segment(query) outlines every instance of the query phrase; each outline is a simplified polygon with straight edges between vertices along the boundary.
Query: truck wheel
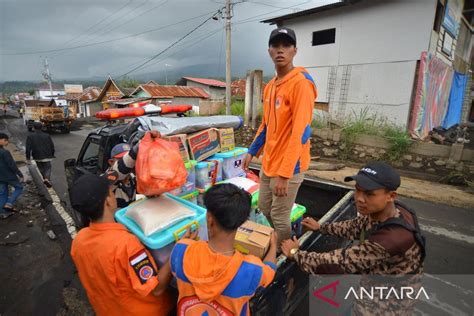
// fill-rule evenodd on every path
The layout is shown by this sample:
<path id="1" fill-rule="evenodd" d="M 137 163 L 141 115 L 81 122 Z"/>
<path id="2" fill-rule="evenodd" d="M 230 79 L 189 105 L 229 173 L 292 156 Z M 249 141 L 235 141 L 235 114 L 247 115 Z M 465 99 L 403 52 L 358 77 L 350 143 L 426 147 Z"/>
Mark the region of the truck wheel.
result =
<path id="1" fill-rule="evenodd" d="M 65 134 L 71 133 L 70 132 L 70 128 L 69 127 L 65 127 L 62 129 L 62 133 Z"/>

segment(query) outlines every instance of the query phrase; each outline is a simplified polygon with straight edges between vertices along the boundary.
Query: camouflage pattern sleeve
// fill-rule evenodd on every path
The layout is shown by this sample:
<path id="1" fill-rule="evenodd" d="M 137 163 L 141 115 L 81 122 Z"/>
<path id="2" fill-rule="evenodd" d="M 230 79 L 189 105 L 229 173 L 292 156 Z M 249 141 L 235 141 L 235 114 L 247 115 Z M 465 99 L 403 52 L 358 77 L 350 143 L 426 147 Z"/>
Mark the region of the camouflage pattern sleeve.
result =
<path id="1" fill-rule="evenodd" d="M 325 223 L 320 226 L 320 232 L 323 234 L 327 234 L 337 236 L 348 239 L 353 240 L 359 239 L 360 234 L 362 230 L 367 226 L 368 222 L 368 216 L 358 216 L 354 219 L 345 221 L 330 223 Z"/>
<path id="2" fill-rule="evenodd" d="M 294 259 L 303 271 L 310 274 L 318 274 L 318 267 L 325 265 L 335 265 L 342 269 L 344 273 L 353 274 L 358 274 L 377 273 L 378 270 L 382 270 L 383 262 L 390 258 L 390 254 L 380 245 L 373 242 L 367 241 L 362 244 L 353 246 L 347 248 L 339 249 L 323 253 L 299 251 L 295 254 Z"/>

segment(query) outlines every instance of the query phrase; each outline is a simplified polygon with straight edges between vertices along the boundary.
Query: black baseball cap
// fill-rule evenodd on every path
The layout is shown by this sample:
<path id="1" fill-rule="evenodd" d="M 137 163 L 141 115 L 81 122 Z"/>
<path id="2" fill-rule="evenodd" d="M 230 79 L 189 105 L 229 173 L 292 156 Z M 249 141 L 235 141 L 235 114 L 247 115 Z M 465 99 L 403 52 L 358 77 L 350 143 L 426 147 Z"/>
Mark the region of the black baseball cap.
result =
<path id="1" fill-rule="evenodd" d="M 111 183 L 107 176 L 103 175 L 101 176 L 94 174 L 87 174 L 83 175 L 74 182 L 71 188 L 69 193 L 71 205 L 72 207 L 80 212 L 87 211 L 99 205 L 104 203 L 107 196 L 108 196 Z"/>
<path id="2" fill-rule="evenodd" d="M 274 29 L 271 33 L 269 39 L 269 46 L 279 38 L 283 37 L 289 39 L 292 44 L 296 46 L 296 36 L 294 30 L 285 27 L 281 27 L 281 28 Z"/>
<path id="3" fill-rule="evenodd" d="M 394 191 L 399 187 L 401 182 L 400 177 L 396 171 L 389 165 L 385 163 L 381 162 L 371 162 L 361 169 L 357 174 L 353 176 L 349 176 L 344 179 L 344 182 L 355 181 L 358 186 L 365 190 L 374 190 L 384 188 L 389 190 Z"/>

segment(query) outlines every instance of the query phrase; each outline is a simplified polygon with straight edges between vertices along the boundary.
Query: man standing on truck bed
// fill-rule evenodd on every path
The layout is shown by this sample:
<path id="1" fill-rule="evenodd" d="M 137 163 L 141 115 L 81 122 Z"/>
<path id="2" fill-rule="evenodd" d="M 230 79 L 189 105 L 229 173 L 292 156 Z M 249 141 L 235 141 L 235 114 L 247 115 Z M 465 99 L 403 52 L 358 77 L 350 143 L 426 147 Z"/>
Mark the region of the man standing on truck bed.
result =
<path id="1" fill-rule="evenodd" d="M 48 187 L 52 187 L 50 179 L 51 175 L 51 162 L 54 157 L 55 149 L 54 144 L 49 134 L 42 132 L 42 124 L 38 122 L 34 122 L 34 133 L 29 134 L 26 141 L 26 157 L 27 161 L 30 161 L 31 157 L 34 159 L 43 178 L 43 183 Z"/>
<path id="2" fill-rule="evenodd" d="M 250 160 L 263 152 L 259 201 L 259 208 L 277 232 L 280 242 L 291 237 L 291 230 L 290 213 L 300 186 L 304 178 L 304 173 L 308 168 L 310 160 L 310 144 L 311 124 L 314 104 L 317 94 L 315 83 L 307 71 L 302 67 L 294 67 L 293 60 L 297 52 L 295 32 L 288 28 L 279 28 L 272 31 L 269 40 L 269 54 L 275 66 L 276 76 L 266 86 L 264 92 L 263 117 L 255 138 L 244 161 L 244 169 L 248 170 Z"/>

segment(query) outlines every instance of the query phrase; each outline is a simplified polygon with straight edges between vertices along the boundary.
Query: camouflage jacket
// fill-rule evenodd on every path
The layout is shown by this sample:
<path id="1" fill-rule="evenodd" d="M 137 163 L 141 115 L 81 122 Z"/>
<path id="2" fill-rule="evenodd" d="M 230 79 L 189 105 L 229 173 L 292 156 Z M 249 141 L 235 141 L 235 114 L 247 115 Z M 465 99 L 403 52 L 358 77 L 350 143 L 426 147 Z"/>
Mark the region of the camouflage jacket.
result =
<path id="1" fill-rule="evenodd" d="M 345 248 L 323 253 L 299 251 L 293 257 L 303 271 L 312 274 L 320 274 L 320 267 L 329 265 L 337 266 L 341 273 L 356 274 L 400 274 L 421 273 L 423 266 L 421 258 L 421 249 L 415 239 L 413 233 L 401 227 L 386 227 L 376 231 L 366 237 L 368 232 L 375 223 L 371 223 L 368 216 L 363 215 L 351 220 L 333 223 L 321 224 L 320 233 L 337 236 L 354 241 L 350 246 Z M 408 223 L 413 224 L 413 218 L 407 210 L 397 207 L 397 216 L 402 216 Z"/>

